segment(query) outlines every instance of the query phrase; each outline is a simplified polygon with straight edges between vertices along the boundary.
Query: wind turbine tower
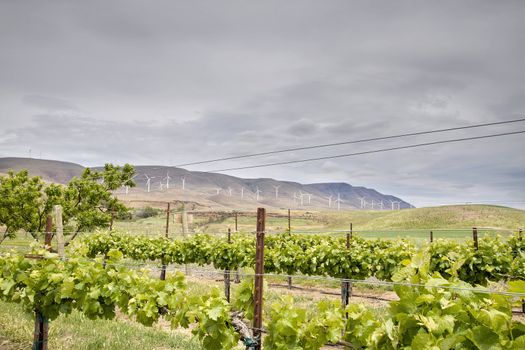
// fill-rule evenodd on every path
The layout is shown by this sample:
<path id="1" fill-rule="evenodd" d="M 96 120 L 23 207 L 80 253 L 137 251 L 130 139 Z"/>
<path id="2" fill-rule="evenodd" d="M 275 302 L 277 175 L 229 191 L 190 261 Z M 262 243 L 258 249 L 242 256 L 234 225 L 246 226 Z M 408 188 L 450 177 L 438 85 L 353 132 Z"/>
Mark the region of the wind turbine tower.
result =
<path id="1" fill-rule="evenodd" d="M 221 188 L 217 188 L 215 189 L 216 191 L 216 195 L 219 195 L 222 189 Z"/>
<path id="2" fill-rule="evenodd" d="M 181 178 L 182 184 L 182 189 L 184 192 L 185 188 L 185 177 L 183 177 Z"/>
<path id="3" fill-rule="evenodd" d="M 279 187 L 282 185 L 273 185 L 273 186 L 275 190 L 275 198 L 278 199 L 278 193 Z"/>
<path id="4" fill-rule="evenodd" d="M 328 198 L 328 204 L 329 208 L 331 208 L 331 204 L 333 196 L 334 195 L 330 195 Z"/>
<path id="5" fill-rule="evenodd" d="M 341 202 L 343 202 L 340 197 L 340 192 L 339 194 L 338 192 L 336 201 L 337 205 L 337 209 L 338 211 L 340 210 L 340 206 Z"/>
<path id="6" fill-rule="evenodd" d="M 156 177 L 150 177 L 146 174 L 143 175 L 146 177 L 147 181 L 146 182 L 147 190 L 148 194 L 150 192 L 151 180 L 155 178 Z"/>
<path id="7" fill-rule="evenodd" d="M 232 195 L 232 188 L 228 186 L 228 190 L 230 198 Z"/>
<path id="8" fill-rule="evenodd" d="M 169 181 L 171 178 L 169 175 L 169 171 L 167 171 L 167 173 L 166 177 L 163 178 L 163 180 L 166 180 L 166 189 L 169 189 Z"/>
<path id="9" fill-rule="evenodd" d="M 360 199 L 361 203 L 361 209 L 365 208 L 364 207 L 365 201 L 365 197 L 357 197 Z"/>
<path id="10" fill-rule="evenodd" d="M 257 185 L 256 192 L 256 200 L 259 201 L 259 198 L 260 194 L 262 191 L 261 192 L 259 188 Z"/>

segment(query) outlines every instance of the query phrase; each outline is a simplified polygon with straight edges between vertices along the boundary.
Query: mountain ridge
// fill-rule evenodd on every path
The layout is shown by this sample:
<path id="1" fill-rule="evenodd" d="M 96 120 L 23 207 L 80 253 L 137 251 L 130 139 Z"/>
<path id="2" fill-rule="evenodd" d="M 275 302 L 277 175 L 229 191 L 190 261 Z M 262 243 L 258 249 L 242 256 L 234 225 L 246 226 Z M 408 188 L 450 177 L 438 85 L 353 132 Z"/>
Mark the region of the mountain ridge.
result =
<path id="1" fill-rule="evenodd" d="M 153 200 L 158 201 L 169 201 L 174 200 L 198 203 L 202 206 L 212 209 L 230 209 L 251 208 L 262 205 L 278 209 L 286 208 L 312 210 L 327 209 L 337 210 L 338 206 L 337 198 L 340 198 L 339 209 L 365 209 L 386 210 L 412 208 L 411 204 L 398 197 L 388 194 L 384 194 L 372 188 L 357 186 L 344 182 L 302 184 L 294 181 L 282 181 L 271 178 L 241 178 L 229 175 L 199 171 L 192 171 L 172 166 L 136 165 L 135 188 L 119 191 L 117 195 L 124 201 L 136 202 Z M 5 173 L 10 169 L 16 171 L 27 169 L 32 176 L 39 176 L 49 182 L 66 183 L 74 176 L 79 176 L 85 167 L 77 163 L 28 158 L 5 157 L 0 159 L 0 173 Z M 151 179 L 149 193 L 147 176 Z M 89 167 L 95 169 L 101 169 L 101 167 Z M 184 190 L 182 186 L 184 180 Z"/>

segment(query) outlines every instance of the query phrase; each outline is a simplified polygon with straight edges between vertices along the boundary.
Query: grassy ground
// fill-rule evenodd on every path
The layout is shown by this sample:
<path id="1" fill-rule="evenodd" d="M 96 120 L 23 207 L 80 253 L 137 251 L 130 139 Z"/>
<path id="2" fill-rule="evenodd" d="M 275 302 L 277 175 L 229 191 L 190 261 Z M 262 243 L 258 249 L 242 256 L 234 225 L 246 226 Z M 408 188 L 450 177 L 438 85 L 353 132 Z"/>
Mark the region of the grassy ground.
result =
<path id="1" fill-rule="evenodd" d="M 408 209 L 396 211 L 368 211 L 356 210 L 352 211 L 310 212 L 293 211 L 291 220 L 292 232 L 300 233 L 305 232 L 317 232 L 344 231 L 349 229 L 349 224 L 353 224 L 354 234 L 372 238 L 396 238 L 400 237 L 418 240 L 427 240 L 431 229 L 435 239 L 441 238 L 464 239 L 470 238 L 472 234 L 472 227 L 478 227 L 479 236 L 500 234 L 504 236 L 510 234 L 518 228 L 525 226 L 525 211 L 503 207 L 483 205 L 463 205 L 426 208 Z M 130 222 L 117 222 L 114 227 L 131 232 L 144 233 L 163 235 L 165 231 L 166 219 L 164 215 Z M 218 233 L 224 234 L 230 227 L 233 231 L 236 225 L 233 216 L 217 222 L 208 222 L 203 218 L 197 218 L 192 226 L 193 232 Z M 279 213 L 281 217 L 267 216 L 266 228 L 268 232 L 284 232 L 288 227 L 288 220 L 284 211 Z M 255 228 L 255 217 L 238 216 L 238 230 L 242 232 L 253 232 Z M 182 237 L 180 225 L 172 220 L 170 224 L 170 237 Z M 331 232 L 337 234 L 342 232 Z"/>
<path id="2" fill-rule="evenodd" d="M 196 340 L 191 337 L 187 331 L 170 331 L 144 326 L 137 323 L 122 319 L 112 320 L 90 320 L 78 312 L 74 312 L 68 316 L 61 316 L 50 323 L 49 344 L 49 349 L 76 349 L 80 350 L 103 349 L 123 350 L 136 349 L 150 350 L 173 349 L 185 349 L 192 350 L 202 349 Z M 0 302 L 0 345 L 0 349 L 26 349 L 31 348 L 34 323 L 33 315 L 26 313 L 19 305 L 10 303 Z"/>

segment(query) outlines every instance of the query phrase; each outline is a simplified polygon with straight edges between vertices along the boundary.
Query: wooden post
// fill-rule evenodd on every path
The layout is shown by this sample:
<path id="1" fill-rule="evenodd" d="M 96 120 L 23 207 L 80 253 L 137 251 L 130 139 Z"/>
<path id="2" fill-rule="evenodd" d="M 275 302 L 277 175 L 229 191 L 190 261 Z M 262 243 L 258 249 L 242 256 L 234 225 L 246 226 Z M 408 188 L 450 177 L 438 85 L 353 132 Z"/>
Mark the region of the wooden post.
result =
<path id="1" fill-rule="evenodd" d="M 433 241 L 433 231 L 430 231 L 430 243 L 434 242 Z"/>
<path id="2" fill-rule="evenodd" d="M 45 245 L 47 250 L 51 251 L 52 231 L 52 216 L 50 215 L 48 215 L 46 219 L 46 224 L 45 241 L 44 239 Z"/>
<path id="3" fill-rule="evenodd" d="M 478 248 L 478 232 L 476 227 L 473 227 L 473 231 L 472 233 L 473 237 L 474 247 L 477 252 Z"/>
<path id="4" fill-rule="evenodd" d="M 32 349 L 35 350 L 48 350 L 48 338 L 49 322 L 47 318 L 36 306 L 35 313 L 34 338 Z M 52 218 L 49 214 L 46 219 L 45 246 L 48 251 L 51 251 L 52 227 Z"/>
<path id="5" fill-rule="evenodd" d="M 256 247 L 256 261 L 255 272 L 254 295 L 254 310 L 253 331 L 254 337 L 257 342 L 256 346 L 253 348 L 256 350 L 262 350 L 262 341 L 261 337 L 262 331 L 262 321 L 263 299 L 263 285 L 264 263 L 264 249 L 265 227 L 265 222 L 266 212 L 264 208 L 258 208 L 257 214 Z"/>
<path id="6" fill-rule="evenodd" d="M 227 301 L 230 302 L 230 290 L 231 292 L 230 279 L 231 268 L 232 267 L 228 266 L 224 273 L 225 292 L 225 296 Z M 231 244 L 231 230 L 232 229 L 228 228 L 228 234 L 227 238 L 228 244 Z"/>
<path id="7" fill-rule="evenodd" d="M 522 228 L 520 228 L 522 227 L 518 228 L 518 240 L 520 240 L 521 242 L 522 238 Z"/>
<path id="8" fill-rule="evenodd" d="M 235 232 L 238 232 L 238 214 L 236 210 L 235 213 Z"/>
<path id="9" fill-rule="evenodd" d="M 56 235 L 57 243 L 57 250 L 60 257 L 63 258 L 65 257 L 65 245 L 63 231 L 63 227 L 62 208 L 59 204 L 54 206 L 55 214 Z"/>
<path id="10" fill-rule="evenodd" d="M 185 204 L 183 204 L 182 219 L 181 217 L 182 225 L 183 237 L 185 237 L 189 230 L 188 227 L 188 218 Z"/>
<path id="11" fill-rule="evenodd" d="M 352 285 L 350 281 L 343 281 L 341 285 L 341 297 L 342 307 L 344 311 L 349 303 L 349 299 L 352 292 Z M 351 222 L 350 225 L 349 230 L 346 236 L 346 249 L 349 250 L 350 248 L 350 242 L 352 238 L 353 234 L 353 225 Z"/>
<path id="12" fill-rule="evenodd" d="M 167 203 L 166 219 L 165 236 L 167 238 L 168 238 L 169 232 L 169 227 L 170 209 L 170 202 Z"/>

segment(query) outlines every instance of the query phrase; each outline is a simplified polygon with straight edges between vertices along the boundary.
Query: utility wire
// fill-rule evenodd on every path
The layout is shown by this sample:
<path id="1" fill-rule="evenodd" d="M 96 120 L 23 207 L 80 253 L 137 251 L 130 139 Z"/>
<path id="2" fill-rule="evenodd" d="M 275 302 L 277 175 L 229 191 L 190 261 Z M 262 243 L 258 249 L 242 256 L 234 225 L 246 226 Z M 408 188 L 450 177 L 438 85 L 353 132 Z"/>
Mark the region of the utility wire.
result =
<path id="1" fill-rule="evenodd" d="M 507 124 L 521 122 L 525 121 L 525 117 L 520 119 L 516 119 L 498 122 L 486 123 L 467 126 L 456 127 L 409 133 L 380 137 L 355 140 L 324 144 L 291 148 L 279 150 L 264 152 L 227 157 L 206 160 L 194 162 L 175 165 L 177 167 L 187 166 L 217 162 L 236 159 L 249 158 L 259 156 L 283 153 L 304 150 L 329 147 L 351 144 L 400 138 L 411 136 L 425 135 L 430 134 L 469 129 L 490 126 Z"/>
<path id="2" fill-rule="evenodd" d="M 472 137 L 445 140 L 430 142 L 394 147 L 359 152 L 319 157 L 296 160 L 277 162 L 246 166 L 211 170 L 206 171 L 209 172 L 222 172 L 258 168 L 269 167 L 274 166 L 308 162 L 315 161 L 332 159 L 348 157 L 369 154 L 385 152 L 398 150 L 415 148 L 420 147 L 433 145 L 450 143 L 474 140 L 498 137 L 521 134 L 525 133 L 525 129 L 521 131 L 510 132 L 504 133 L 494 134 Z"/>

